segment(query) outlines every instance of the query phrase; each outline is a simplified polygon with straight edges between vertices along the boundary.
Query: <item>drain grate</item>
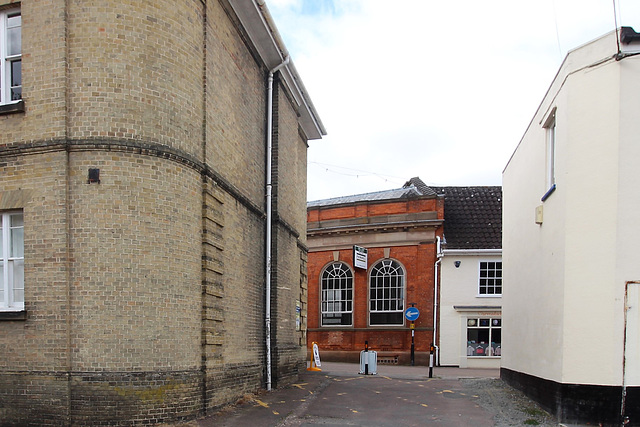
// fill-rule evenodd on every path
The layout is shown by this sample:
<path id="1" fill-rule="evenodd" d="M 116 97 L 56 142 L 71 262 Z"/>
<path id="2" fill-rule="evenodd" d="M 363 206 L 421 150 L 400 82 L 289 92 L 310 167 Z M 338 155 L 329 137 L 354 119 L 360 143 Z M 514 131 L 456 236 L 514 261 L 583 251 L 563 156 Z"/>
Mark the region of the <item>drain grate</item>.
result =
<path id="1" fill-rule="evenodd" d="M 397 365 L 398 363 L 398 356 L 396 355 L 394 356 L 378 356 L 377 364 L 390 365 Z"/>

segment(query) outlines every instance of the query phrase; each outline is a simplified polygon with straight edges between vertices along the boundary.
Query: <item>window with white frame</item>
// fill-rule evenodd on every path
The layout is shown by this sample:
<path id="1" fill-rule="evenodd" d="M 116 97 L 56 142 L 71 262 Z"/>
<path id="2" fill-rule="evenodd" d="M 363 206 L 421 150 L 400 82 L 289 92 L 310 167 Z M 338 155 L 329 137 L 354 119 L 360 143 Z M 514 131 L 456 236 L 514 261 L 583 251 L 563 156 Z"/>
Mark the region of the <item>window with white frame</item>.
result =
<path id="1" fill-rule="evenodd" d="M 405 303 L 404 299 L 405 273 L 403 267 L 395 260 L 386 259 L 380 261 L 373 266 L 370 273 L 369 304 L 370 304 L 369 317 L 369 325 L 404 325 L 404 307 Z"/>
<path id="2" fill-rule="evenodd" d="M 556 112 L 555 108 L 547 119 L 544 126 L 546 135 L 546 184 L 548 190 L 552 189 L 556 182 Z"/>
<path id="3" fill-rule="evenodd" d="M 0 58 L 2 62 L 0 73 L 0 105 L 8 104 L 22 100 L 22 89 L 21 44 L 21 14 L 20 9 L 14 9 L 0 10 Z"/>
<path id="4" fill-rule="evenodd" d="M 467 356 L 501 356 L 501 318 L 467 318 Z"/>
<path id="5" fill-rule="evenodd" d="M 352 325 L 353 315 L 353 274 L 351 270 L 345 263 L 339 262 L 334 262 L 326 267 L 321 274 L 321 316 L 322 326 L 348 326 Z"/>
<path id="6" fill-rule="evenodd" d="M 1 238 L 0 245 L 0 311 L 15 311 L 24 310 L 24 237 L 23 212 L 6 212 L 0 214 L 0 234 Z"/>
<path id="7" fill-rule="evenodd" d="M 501 296 L 502 292 L 502 261 L 481 261 L 479 264 L 479 295 L 494 296 Z"/>

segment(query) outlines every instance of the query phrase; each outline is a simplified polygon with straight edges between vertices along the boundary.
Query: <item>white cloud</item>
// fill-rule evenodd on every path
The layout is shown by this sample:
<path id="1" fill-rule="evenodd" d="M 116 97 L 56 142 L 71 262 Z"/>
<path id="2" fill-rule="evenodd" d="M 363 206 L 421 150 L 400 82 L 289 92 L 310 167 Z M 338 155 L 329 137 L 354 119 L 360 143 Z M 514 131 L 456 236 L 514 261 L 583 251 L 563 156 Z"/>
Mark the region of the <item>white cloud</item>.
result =
<path id="1" fill-rule="evenodd" d="M 277 25 L 328 132 L 322 140 L 309 142 L 309 200 L 396 188 L 412 176 L 420 176 L 425 182 L 440 185 L 500 185 L 502 170 L 524 131 L 568 50 L 574 48 L 615 29 L 612 2 L 604 0 L 497 0 L 486 2 L 467 0 L 436 2 L 420 0 L 270 0 L 268 4 Z M 640 22 L 640 0 L 618 0 L 618 25 L 633 26 L 632 18 Z"/>

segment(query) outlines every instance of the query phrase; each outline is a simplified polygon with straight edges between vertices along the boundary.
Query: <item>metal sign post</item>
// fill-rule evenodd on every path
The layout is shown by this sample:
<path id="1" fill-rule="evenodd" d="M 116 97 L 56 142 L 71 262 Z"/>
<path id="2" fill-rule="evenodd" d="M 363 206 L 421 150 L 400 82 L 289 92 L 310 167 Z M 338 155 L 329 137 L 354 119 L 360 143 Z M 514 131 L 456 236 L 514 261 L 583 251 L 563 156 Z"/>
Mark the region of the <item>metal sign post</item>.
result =
<path id="1" fill-rule="evenodd" d="M 415 344 L 414 340 L 415 332 L 415 322 L 418 318 L 420 313 L 418 309 L 414 307 L 415 303 L 410 303 L 411 307 L 407 308 L 404 314 L 406 319 L 411 322 L 410 326 L 411 332 L 411 366 L 415 366 Z"/>
<path id="2" fill-rule="evenodd" d="M 415 323 L 411 321 L 410 329 L 411 327 L 411 352 L 410 356 L 411 360 L 411 366 L 415 366 L 415 345 L 414 341 L 415 329 Z"/>

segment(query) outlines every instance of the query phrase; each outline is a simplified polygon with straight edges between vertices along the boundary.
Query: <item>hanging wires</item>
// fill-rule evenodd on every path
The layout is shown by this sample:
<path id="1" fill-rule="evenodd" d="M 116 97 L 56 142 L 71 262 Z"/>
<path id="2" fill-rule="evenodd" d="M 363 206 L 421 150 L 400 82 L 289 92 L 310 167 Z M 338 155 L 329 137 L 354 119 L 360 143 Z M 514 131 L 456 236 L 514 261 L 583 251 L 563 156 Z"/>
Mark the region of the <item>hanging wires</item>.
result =
<path id="1" fill-rule="evenodd" d="M 560 40 L 558 24 L 558 19 L 556 7 L 556 0 L 552 0 L 552 4 L 554 19 L 555 28 L 557 45 L 558 45 L 558 51 L 561 62 L 563 58 L 561 45 Z"/>
<path id="2" fill-rule="evenodd" d="M 614 22 L 616 34 L 617 52 L 616 58 L 619 58 L 621 54 L 620 41 L 618 25 L 618 18 L 616 8 L 616 0 L 612 0 L 613 4 Z"/>
<path id="3" fill-rule="evenodd" d="M 310 164 L 316 165 L 326 170 L 324 172 L 359 178 L 370 177 L 375 177 L 384 181 L 402 185 L 406 180 L 406 176 L 405 178 L 368 171 L 335 165 L 313 161 L 309 161 Z"/>

